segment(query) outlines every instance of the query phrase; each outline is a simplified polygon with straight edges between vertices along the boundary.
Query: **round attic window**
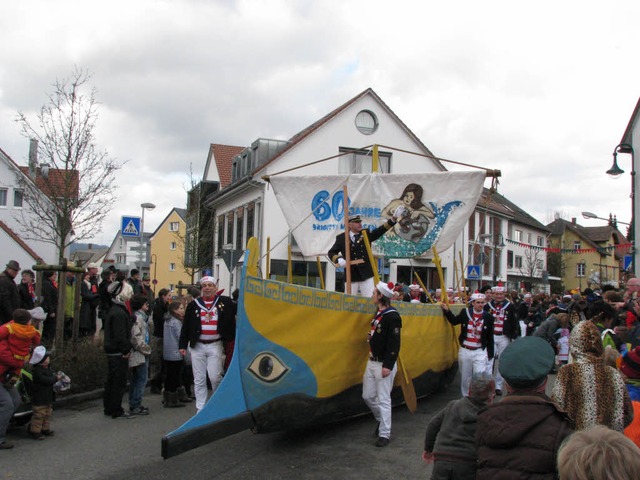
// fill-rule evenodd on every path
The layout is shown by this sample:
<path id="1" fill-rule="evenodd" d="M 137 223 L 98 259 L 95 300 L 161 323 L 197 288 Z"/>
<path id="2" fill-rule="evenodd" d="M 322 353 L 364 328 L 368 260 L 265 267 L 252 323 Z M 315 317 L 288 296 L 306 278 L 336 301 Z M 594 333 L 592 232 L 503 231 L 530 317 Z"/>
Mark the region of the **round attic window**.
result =
<path id="1" fill-rule="evenodd" d="M 377 118 L 374 113 L 368 110 L 361 110 L 357 115 L 355 119 L 355 124 L 357 128 L 361 133 L 366 135 L 370 135 L 376 132 L 379 124 Z"/>

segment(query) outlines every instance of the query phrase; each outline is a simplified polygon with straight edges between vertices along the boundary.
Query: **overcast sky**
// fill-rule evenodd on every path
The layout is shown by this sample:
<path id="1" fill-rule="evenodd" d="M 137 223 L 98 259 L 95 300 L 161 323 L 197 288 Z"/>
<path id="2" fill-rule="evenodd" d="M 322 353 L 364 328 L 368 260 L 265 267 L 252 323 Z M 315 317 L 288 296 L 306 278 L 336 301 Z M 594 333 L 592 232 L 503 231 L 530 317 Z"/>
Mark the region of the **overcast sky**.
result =
<path id="1" fill-rule="evenodd" d="M 626 222 L 630 221 L 630 175 L 612 181 L 605 174 L 639 97 L 640 1 L 472 1 L 286 0 L 78 1 L 23 0 L 0 5 L 0 145 L 18 164 L 26 164 L 28 145 L 14 120 L 19 110 L 34 117 L 56 79 L 68 78 L 76 66 L 90 70 L 101 106 L 96 141 L 114 157 L 127 163 L 119 173 L 119 201 L 95 241 L 108 245 L 118 230 L 120 215 L 139 215 L 141 202 L 153 202 L 159 207 L 145 215 L 146 231 L 153 231 L 173 206 L 185 207 L 190 163 L 196 176 L 202 176 L 210 142 L 246 146 L 259 137 L 286 139 L 370 86 L 436 156 L 502 170 L 499 191 L 546 225 L 557 210 L 567 218 L 577 216 L 583 225 L 596 226 L 603 222 L 582 219 L 579 212 L 587 210 L 607 218 L 610 211 Z M 619 155 L 620 167 L 630 172 L 630 155 Z"/>

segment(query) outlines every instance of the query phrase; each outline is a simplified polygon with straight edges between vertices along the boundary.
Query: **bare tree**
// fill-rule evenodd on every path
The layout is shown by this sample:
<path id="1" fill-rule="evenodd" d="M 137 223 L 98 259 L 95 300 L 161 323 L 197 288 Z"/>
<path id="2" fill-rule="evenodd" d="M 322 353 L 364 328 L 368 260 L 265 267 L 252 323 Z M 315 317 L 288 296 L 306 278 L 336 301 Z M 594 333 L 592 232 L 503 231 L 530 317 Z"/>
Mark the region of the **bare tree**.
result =
<path id="1" fill-rule="evenodd" d="M 532 291 L 535 286 L 542 281 L 542 274 L 544 266 L 544 255 L 547 253 L 543 250 L 538 248 L 524 248 L 523 262 L 522 265 L 519 269 L 520 275 L 525 278 L 529 284 Z"/>
<path id="2" fill-rule="evenodd" d="M 115 174 L 123 165 L 112 159 L 106 151 L 99 149 L 95 143 L 95 129 L 98 116 L 98 104 L 94 88 L 89 89 L 88 84 L 91 77 L 88 71 L 76 68 L 70 78 L 57 80 L 46 104 L 42 106 L 34 123 L 20 111 L 15 121 L 21 125 L 21 133 L 26 137 L 37 141 L 37 153 L 41 165 L 30 165 L 31 181 L 19 177 L 25 199 L 37 213 L 36 217 L 29 216 L 24 210 L 18 219 L 24 229 L 26 238 L 42 240 L 57 245 L 59 261 L 63 258 L 66 247 L 74 240 L 81 240 L 93 237 L 101 231 L 103 222 L 115 202 Z"/>

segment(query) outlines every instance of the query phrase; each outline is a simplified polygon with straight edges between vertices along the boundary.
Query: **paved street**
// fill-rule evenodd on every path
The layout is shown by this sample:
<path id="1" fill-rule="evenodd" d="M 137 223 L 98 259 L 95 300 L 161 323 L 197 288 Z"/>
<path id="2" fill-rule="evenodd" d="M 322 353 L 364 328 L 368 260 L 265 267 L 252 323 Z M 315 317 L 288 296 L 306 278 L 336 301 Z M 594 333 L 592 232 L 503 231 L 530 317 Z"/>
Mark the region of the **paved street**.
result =
<path id="1" fill-rule="evenodd" d="M 191 480 L 212 478 L 233 479 L 303 478 L 310 479 L 345 478 L 353 479 L 402 478 L 426 478 L 428 468 L 420 459 L 425 426 L 432 414 L 458 395 L 458 378 L 447 390 L 419 402 L 417 414 L 411 415 L 404 406 L 394 410 L 393 438 L 389 447 L 381 449 L 373 446 L 375 423 L 370 415 L 340 423 L 297 432 L 256 435 L 249 432 L 243 432 L 168 460 L 163 460 L 160 455 L 160 440 L 163 434 L 184 422 L 194 411 L 193 404 L 177 409 L 165 409 L 161 407 L 159 395 L 147 395 L 145 402 L 151 409 L 151 415 L 130 420 L 111 419 L 102 415 L 101 400 L 90 401 L 69 409 L 57 410 L 54 414 L 53 425 L 56 435 L 43 441 L 36 441 L 27 437 L 23 428 L 10 432 L 9 439 L 17 445 L 12 451 L 0 451 L 0 478 L 16 480 L 42 478 L 49 480 L 64 479 L 113 479 L 136 478 L 172 479 L 187 478 Z"/>

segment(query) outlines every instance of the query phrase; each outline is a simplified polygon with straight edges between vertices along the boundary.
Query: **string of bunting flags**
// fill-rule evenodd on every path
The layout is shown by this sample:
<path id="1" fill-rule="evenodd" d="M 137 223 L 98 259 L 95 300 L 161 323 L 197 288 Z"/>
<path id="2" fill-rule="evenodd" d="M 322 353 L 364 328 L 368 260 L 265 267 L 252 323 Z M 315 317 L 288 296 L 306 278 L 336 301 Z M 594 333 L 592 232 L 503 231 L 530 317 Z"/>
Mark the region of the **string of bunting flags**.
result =
<path id="1" fill-rule="evenodd" d="M 528 244 L 516 241 L 509 239 L 505 239 L 507 243 L 517 245 L 524 248 L 542 250 L 547 252 L 558 253 L 569 253 L 580 254 L 596 252 L 601 251 L 609 251 L 617 249 L 629 249 L 634 245 L 631 243 L 627 243 L 603 247 L 593 248 L 570 249 L 566 248 L 564 249 L 558 248 L 544 247 L 533 245 Z"/>

